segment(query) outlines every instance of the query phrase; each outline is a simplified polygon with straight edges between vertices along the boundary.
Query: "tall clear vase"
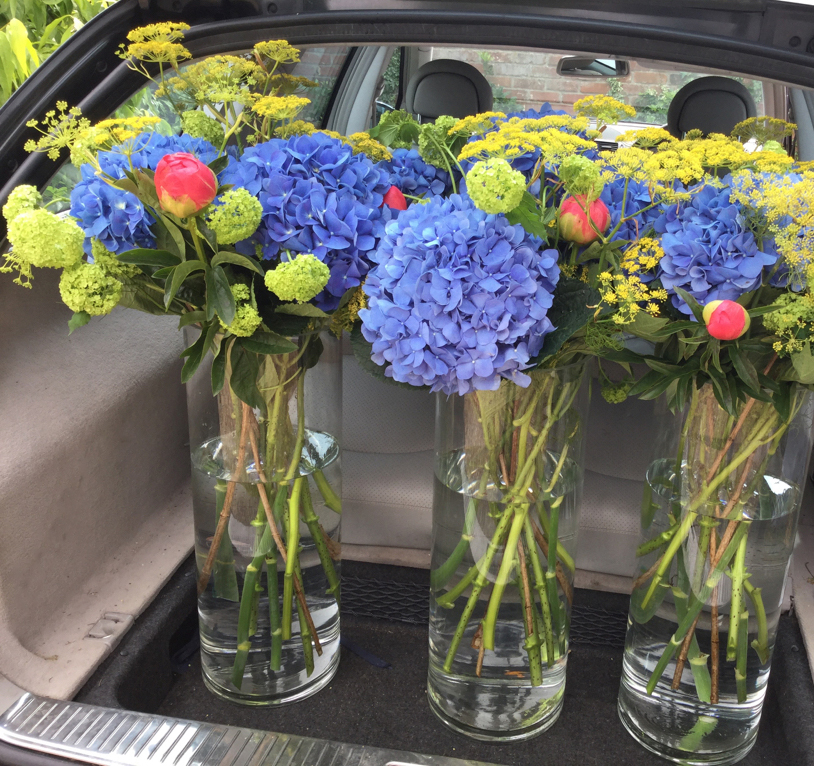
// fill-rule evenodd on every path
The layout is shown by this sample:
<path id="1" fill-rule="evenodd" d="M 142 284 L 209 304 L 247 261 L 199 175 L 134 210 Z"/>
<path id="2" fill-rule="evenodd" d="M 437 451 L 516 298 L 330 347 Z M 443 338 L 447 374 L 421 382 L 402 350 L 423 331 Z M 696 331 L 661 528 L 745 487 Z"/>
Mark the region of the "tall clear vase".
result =
<path id="1" fill-rule="evenodd" d="M 637 556 L 618 708 L 624 726 L 643 746 L 665 758 L 684 764 L 731 764 L 743 758 L 754 745 L 767 684 L 789 562 L 812 443 L 813 393 L 793 387 L 787 413 L 780 414 L 771 402 L 741 401 L 734 416 L 721 409 L 709 384 L 695 391 L 685 410 L 675 415 L 664 412 L 659 423 L 660 445 L 647 472 L 641 515 L 642 534 Z"/>
<path id="2" fill-rule="evenodd" d="M 317 692 L 331 680 L 339 663 L 339 609 L 341 481 L 341 351 L 336 337 L 327 334 L 295 338 L 298 349 L 290 353 L 262 356 L 256 375 L 256 397 L 251 407 L 236 396 L 234 387 L 245 393 L 245 370 L 235 352 L 229 356 L 223 388 L 213 397 L 211 363 L 202 365 L 187 385 L 201 645 L 201 662 L 205 685 L 218 696 L 246 705 L 272 705 L 300 700 Z M 307 370 L 305 362 L 321 346 L 318 364 Z"/>
<path id="3" fill-rule="evenodd" d="M 437 397 L 428 689 L 431 708 L 448 727 L 476 739 L 502 741 L 522 740 L 538 735 L 555 723 L 563 704 L 579 510 L 583 479 L 583 446 L 588 404 L 584 362 L 561 368 L 532 371 L 528 388 L 504 380 L 498 390 Z"/>

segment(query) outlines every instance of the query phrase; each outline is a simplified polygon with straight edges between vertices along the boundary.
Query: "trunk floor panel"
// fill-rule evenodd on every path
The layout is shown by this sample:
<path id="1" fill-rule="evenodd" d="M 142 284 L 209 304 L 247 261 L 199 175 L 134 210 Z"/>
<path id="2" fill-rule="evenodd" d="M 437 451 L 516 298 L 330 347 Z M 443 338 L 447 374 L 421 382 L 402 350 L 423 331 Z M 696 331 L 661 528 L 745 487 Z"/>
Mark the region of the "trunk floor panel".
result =
<path id="1" fill-rule="evenodd" d="M 124 706 L 169 716 L 378 747 L 519 766 L 584 766 L 632 763 L 643 766 L 666 763 L 639 746 L 622 727 L 615 710 L 624 648 L 619 621 L 625 619 L 628 598 L 620 595 L 577 590 L 564 705 L 560 720 L 547 732 L 523 743 L 493 744 L 471 740 L 444 727 L 429 709 L 426 691 L 428 628 L 416 605 L 420 593 L 428 594 L 428 571 L 343 562 L 343 578 L 354 598 L 343 604 L 341 634 L 347 642 L 391 664 L 389 668 L 376 667 L 343 646 L 339 670 L 330 684 L 314 696 L 295 704 L 268 708 L 244 707 L 217 698 L 203 686 L 198 653 L 190 645 L 178 651 L 184 632 L 194 635 L 194 563 L 187 562 L 169 584 L 152 608 L 159 616 L 144 615 L 142 636 L 137 625 L 116 653 L 87 684 L 76 700 L 111 706 Z M 814 689 L 797 623 L 792 616 L 782 616 L 772 673 L 756 746 L 741 763 L 745 766 L 814 765 Z M 155 663 L 156 646 L 175 647 L 175 670 L 165 679 L 168 662 Z M 162 617 L 175 637 L 161 634 Z M 185 628 L 177 629 L 182 617 L 182 606 L 186 608 Z M 148 659 L 143 663 L 139 660 L 142 651 Z"/>

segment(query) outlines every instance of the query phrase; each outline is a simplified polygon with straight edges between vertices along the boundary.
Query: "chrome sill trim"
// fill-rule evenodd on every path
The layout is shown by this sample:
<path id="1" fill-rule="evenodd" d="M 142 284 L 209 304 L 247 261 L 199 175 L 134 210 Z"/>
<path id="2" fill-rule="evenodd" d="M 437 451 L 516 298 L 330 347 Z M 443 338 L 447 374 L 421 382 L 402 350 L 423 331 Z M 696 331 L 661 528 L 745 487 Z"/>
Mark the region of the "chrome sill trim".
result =
<path id="1" fill-rule="evenodd" d="M 484 763 L 334 742 L 243 728 L 198 722 L 69 702 L 57 701 L 26 694 L 0 717 L 0 742 L 44 754 L 101 766 L 490 766 Z"/>

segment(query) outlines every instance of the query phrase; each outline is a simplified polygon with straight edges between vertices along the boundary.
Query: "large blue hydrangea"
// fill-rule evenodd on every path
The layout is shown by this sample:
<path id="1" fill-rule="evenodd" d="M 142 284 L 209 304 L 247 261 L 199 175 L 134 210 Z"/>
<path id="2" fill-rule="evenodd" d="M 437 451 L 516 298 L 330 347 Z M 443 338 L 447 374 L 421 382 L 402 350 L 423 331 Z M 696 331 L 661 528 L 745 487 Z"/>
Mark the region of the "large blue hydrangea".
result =
<path id="1" fill-rule="evenodd" d="M 651 208 L 642 213 L 638 212 L 653 204 L 647 184 L 636 180 L 630 180 L 625 195 L 625 179 L 617 176 L 610 182 L 605 184 L 600 198 L 609 209 L 611 222 L 609 231 L 613 231 L 623 216 L 622 206 L 624 201 L 624 217 L 636 216 L 622 224 L 611 239 L 616 240 L 635 241 L 652 227 L 663 211 L 657 206 Z"/>
<path id="2" fill-rule="evenodd" d="M 92 238 L 97 238 L 110 252 L 119 253 L 138 247 L 154 247 L 156 242 L 149 227 L 156 222 L 135 195 L 112 186 L 96 174 L 92 165 L 86 164 L 81 167 L 82 179 L 72 190 L 70 214 L 75 218 L 86 234 L 84 249 L 90 255 Z M 118 179 L 125 178 L 125 172 L 131 168 L 154 170 L 162 157 L 175 152 L 188 152 L 207 164 L 217 157 L 218 151 L 206 141 L 186 136 L 164 136 L 157 133 L 143 133 L 127 144 L 98 154 L 99 165 L 106 175 Z"/>
<path id="3" fill-rule="evenodd" d="M 247 149 L 239 160 L 232 159 L 220 181 L 245 188 L 258 198 L 263 208 L 261 224 L 252 238 L 236 244 L 237 251 L 253 254 L 258 244 L 264 259 L 287 258 L 284 251 L 312 253 L 329 267 L 331 276 L 325 289 L 313 302 L 326 311 L 334 310 L 346 290 L 360 284 L 370 268 L 369 256 L 384 232 L 385 222 L 391 217 L 382 209 L 383 195 L 391 185 L 387 173 L 373 164 L 366 156 L 353 154 L 351 147 L 322 133 L 285 139 L 274 139 Z"/>
<path id="4" fill-rule="evenodd" d="M 394 150 L 392 159 L 379 162 L 376 166 L 387 173 L 389 182 L 406 195 L 421 197 L 443 196 L 451 190 L 451 182 L 449 173 L 424 161 L 417 149 L 408 149 L 400 148 Z"/>
<path id="5" fill-rule="evenodd" d="M 503 377 L 527 386 L 530 378 L 522 372 L 541 348 L 545 334 L 555 329 L 547 316 L 560 273 L 555 249 L 542 250 L 541 241 L 500 215 L 491 215 L 477 209 L 468 198 L 453 194 L 447 199 L 433 198 L 426 204 L 412 206 L 390 223 L 373 259 L 376 264 L 364 285 L 370 307 L 360 312 L 363 336 L 372 344 L 372 361 L 385 367 L 385 376 L 414 385 L 429 385 L 433 391 L 464 394 L 476 389 L 495 390 Z"/>
<path id="6" fill-rule="evenodd" d="M 688 292 L 703 306 L 709 301 L 725 299 L 734 300 L 760 286 L 765 269 L 773 267 L 778 257 L 777 252 L 767 252 L 758 248 L 755 238 L 743 220 L 738 206 L 730 198 L 729 187 L 718 188 L 708 185 L 696 192 L 687 204 L 664 206 L 654 225 L 656 232 L 662 235 L 661 242 L 665 254 L 657 267 L 656 275 L 672 298 L 673 305 L 684 314 L 691 315 L 690 307 L 674 292 L 677 286 Z"/>

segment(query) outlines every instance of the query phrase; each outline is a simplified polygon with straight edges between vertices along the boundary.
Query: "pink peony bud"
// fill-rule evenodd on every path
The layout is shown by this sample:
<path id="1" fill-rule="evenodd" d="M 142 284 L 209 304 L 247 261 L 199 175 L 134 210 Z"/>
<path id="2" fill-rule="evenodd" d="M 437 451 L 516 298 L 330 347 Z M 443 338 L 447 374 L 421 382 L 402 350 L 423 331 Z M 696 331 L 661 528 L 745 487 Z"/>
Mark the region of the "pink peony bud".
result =
<path id="1" fill-rule="evenodd" d="M 218 185 L 215 175 L 210 168 L 191 154 L 181 152 L 163 156 L 157 165 L 154 178 L 156 190 L 161 207 L 166 211 L 180 218 L 184 218 L 194 215 L 211 203 L 216 196 Z"/>
<path id="2" fill-rule="evenodd" d="M 407 209 L 407 202 L 402 192 L 393 184 L 383 196 L 383 205 L 386 205 L 392 209 L 401 211 Z"/>
<path id="3" fill-rule="evenodd" d="M 710 335 L 718 340 L 733 340 L 742 336 L 749 328 L 751 320 L 746 309 L 736 302 L 729 300 L 714 300 L 705 305 L 703 309 L 703 317 Z"/>
<path id="4" fill-rule="evenodd" d="M 594 200 L 587 208 L 594 226 L 592 226 L 583 208 L 586 204 L 586 196 L 568 197 L 563 200 L 560 208 L 559 227 L 560 235 L 566 240 L 582 245 L 589 244 L 600 236 L 597 232 L 604 233 L 610 225 L 610 214 L 606 204 L 599 199 Z"/>

